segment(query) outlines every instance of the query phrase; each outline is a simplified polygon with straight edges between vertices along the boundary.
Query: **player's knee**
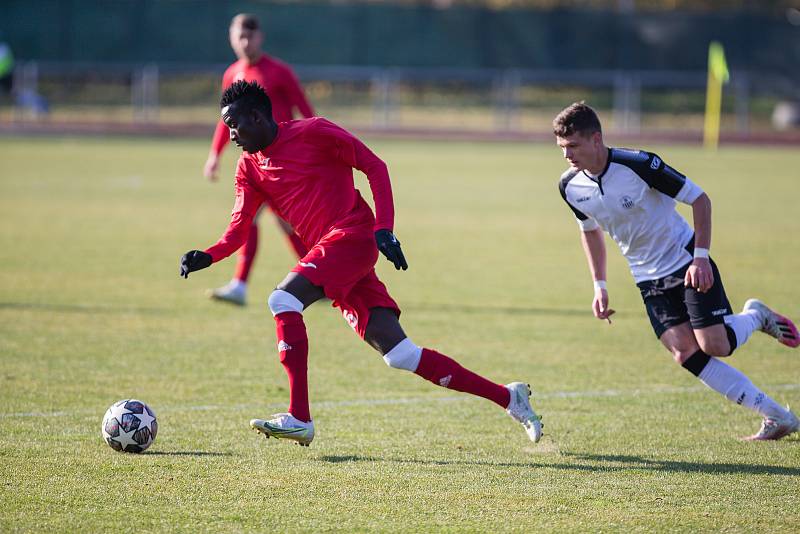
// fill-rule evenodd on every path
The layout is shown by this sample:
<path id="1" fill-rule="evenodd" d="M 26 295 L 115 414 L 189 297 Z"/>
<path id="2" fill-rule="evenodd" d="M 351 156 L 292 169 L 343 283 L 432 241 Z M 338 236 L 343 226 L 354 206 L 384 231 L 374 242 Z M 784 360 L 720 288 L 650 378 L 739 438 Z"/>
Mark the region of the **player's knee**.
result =
<path id="1" fill-rule="evenodd" d="M 270 295 L 268 299 L 268 305 L 271 313 L 275 316 L 281 313 L 290 312 L 302 313 L 304 308 L 302 302 L 289 292 L 279 289 L 275 289 Z"/>
<path id="2" fill-rule="evenodd" d="M 405 338 L 382 357 L 389 367 L 407 370 L 412 372 L 416 371 L 420 361 L 422 352 L 422 348 L 414 344 L 409 338 Z"/>
<path id="3" fill-rule="evenodd" d="M 681 365 L 696 352 L 700 349 L 693 333 L 689 328 L 684 331 L 679 330 L 666 333 L 661 337 L 661 341 L 670 352 L 675 362 Z"/>
<path id="4" fill-rule="evenodd" d="M 684 346 L 674 346 L 670 348 L 670 352 L 672 353 L 673 359 L 677 364 L 682 365 L 694 354 L 698 351 L 698 347 L 695 345 L 688 345 Z"/>
<path id="5" fill-rule="evenodd" d="M 711 356 L 721 357 L 730 355 L 730 346 L 727 338 L 720 339 L 713 337 L 709 338 L 704 338 L 698 339 L 698 343 L 702 351 Z"/>
<path id="6" fill-rule="evenodd" d="M 396 310 L 380 307 L 370 309 L 368 322 L 364 332 L 364 341 L 385 356 L 402 342 L 408 338 L 399 323 Z"/>

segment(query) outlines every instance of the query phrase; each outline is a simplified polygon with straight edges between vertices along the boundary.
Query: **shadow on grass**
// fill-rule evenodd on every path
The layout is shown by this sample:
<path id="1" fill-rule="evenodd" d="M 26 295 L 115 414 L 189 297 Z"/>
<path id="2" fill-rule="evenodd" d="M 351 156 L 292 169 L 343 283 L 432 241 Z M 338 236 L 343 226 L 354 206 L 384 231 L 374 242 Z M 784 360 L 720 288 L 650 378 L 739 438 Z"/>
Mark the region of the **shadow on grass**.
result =
<path id="1" fill-rule="evenodd" d="M 220 456 L 233 456 L 233 454 L 228 452 L 200 451 L 146 451 L 141 454 L 145 455 L 168 456 L 193 456 L 197 457 Z"/>
<path id="2" fill-rule="evenodd" d="M 448 460 L 426 459 L 398 458 L 384 458 L 353 455 L 326 455 L 318 458 L 318 460 L 329 463 L 354 463 L 358 462 L 371 463 L 376 463 L 380 462 L 387 463 L 430 465 L 446 466 L 451 465 L 476 466 L 513 467 L 554 467 L 556 468 L 568 466 L 564 465 L 532 462 L 496 462 L 476 460 Z M 579 470 L 599 470 L 591 466 L 586 466 L 577 464 L 569 467 Z"/>
<path id="3" fill-rule="evenodd" d="M 403 308 L 408 310 L 474 314 L 496 314 L 498 313 L 520 315 L 535 315 L 566 316 L 570 317 L 579 316 L 585 316 L 588 312 L 591 316 L 591 310 L 588 311 L 583 309 L 545 308 L 518 306 L 503 306 L 459 304 L 429 303 L 425 304 L 424 303 L 404 303 Z"/>
<path id="4" fill-rule="evenodd" d="M 166 313 L 170 310 L 159 308 L 133 307 L 118 307 L 101 305 L 81 304 L 62 304 L 46 303 L 24 302 L 0 302 L 0 309 L 46 311 L 66 313 L 105 314 L 125 314 L 138 313 L 157 314 Z"/>
<path id="5" fill-rule="evenodd" d="M 611 469 L 642 469 L 655 471 L 685 473 L 732 474 L 762 474 L 800 476 L 800 468 L 783 466 L 755 464 L 687 462 L 683 461 L 653 459 L 630 455 L 569 453 L 561 453 L 565 456 L 581 460 L 622 464 L 618 466 L 612 466 Z M 601 469 L 608 469 L 608 466 L 602 466 Z"/>
<path id="6" fill-rule="evenodd" d="M 800 468 L 771 465 L 728 463 L 712 463 L 649 459 L 631 455 L 615 455 L 567 453 L 560 454 L 575 459 L 576 463 L 526 462 L 496 462 L 476 460 L 443 460 L 433 459 L 429 460 L 402 458 L 382 458 L 353 455 L 329 456 L 320 456 L 318 460 L 330 463 L 380 462 L 393 463 L 447 466 L 447 465 L 531 468 L 545 468 L 575 471 L 610 472 L 618 472 L 634 470 L 645 470 L 657 472 L 722 474 L 760 474 L 800 476 Z M 594 464 L 578 463 L 582 461 L 595 462 Z M 607 465 L 611 463 L 619 465 Z"/>

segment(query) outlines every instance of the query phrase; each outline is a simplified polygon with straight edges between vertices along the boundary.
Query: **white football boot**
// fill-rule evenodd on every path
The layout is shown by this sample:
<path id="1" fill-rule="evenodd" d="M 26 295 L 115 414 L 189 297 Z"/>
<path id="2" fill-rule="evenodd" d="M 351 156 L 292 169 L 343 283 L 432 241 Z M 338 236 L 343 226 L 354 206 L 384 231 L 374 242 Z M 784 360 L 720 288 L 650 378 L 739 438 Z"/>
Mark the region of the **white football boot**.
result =
<path id="1" fill-rule="evenodd" d="M 274 414 L 271 420 L 253 419 L 250 422 L 250 427 L 255 430 L 265 435 L 267 439 L 271 437 L 291 440 L 296 442 L 302 446 L 307 446 L 313 441 L 315 433 L 313 421 L 309 422 L 304 422 L 297 419 L 289 413 Z"/>
<path id="2" fill-rule="evenodd" d="M 760 330 L 775 338 L 781 343 L 792 348 L 800 346 L 800 334 L 793 322 L 789 319 L 773 311 L 761 301 L 757 299 L 748 299 L 744 305 L 743 312 L 751 310 L 755 310 L 761 319 L 761 323 Z"/>
<path id="3" fill-rule="evenodd" d="M 543 425 L 540 418 L 533 410 L 530 403 L 531 390 L 529 385 L 521 382 L 514 382 L 504 386 L 510 391 L 510 402 L 506 412 L 516 421 L 522 424 L 528 436 L 533 442 L 537 442 L 541 439 Z"/>
<path id="4" fill-rule="evenodd" d="M 231 282 L 221 287 L 212 290 L 208 290 L 207 295 L 212 299 L 229 303 L 240 306 L 244 306 L 246 303 L 246 284 L 233 279 Z"/>
<path id="5" fill-rule="evenodd" d="M 777 440 L 796 432 L 800 429 L 800 421 L 794 413 L 787 407 L 786 414 L 780 417 L 765 417 L 762 421 L 761 427 L 757 433 L 744 439 L 748 441 Z"/>

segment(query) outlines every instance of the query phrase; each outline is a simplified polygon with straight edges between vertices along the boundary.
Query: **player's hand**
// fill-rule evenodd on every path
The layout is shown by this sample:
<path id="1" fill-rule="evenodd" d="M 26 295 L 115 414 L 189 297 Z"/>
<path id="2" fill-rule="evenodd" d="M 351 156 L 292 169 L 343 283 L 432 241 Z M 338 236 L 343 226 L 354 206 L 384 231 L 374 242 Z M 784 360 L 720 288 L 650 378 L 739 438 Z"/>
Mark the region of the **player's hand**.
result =
<path id="1" fill-rule="evenodd" d="M 199 250 L 192 250 L 182 256 L 180 264 L 180 275 L 185 278 L 188 278 L 189 273 L 209 267 L 212 263 L 212 259 L 211 255 Z"/>
<path id="2" fill-rule="evenodd" d="M 600 288 L 596 289 L 592 305 L 593 312 L 596 318 L 603 320 L 607 320 L 610 325 L 611 323 L 610 316 L 614 314 L 615 310 L 608 307 L 608 293 L 606 289 Z"/>
<path id="3" fill-rule="evenodd" d="M 219 157 L 213 153 L 209 155 L 204 167 L 203 174 L 208 180 L 213 182 L 217 180 L 217 172 L 219 164 Z"/>
<path id="4" fill-rule="evenodd" d="M 381 229 L 375 232 L 375 237 L 378 250 L 390 261 L 392 262 L 397 270 L 407 270 L 408 265 L 400 246 L 400 243 L 395 236 L 390 230 Z"/>
<path id="5" fill-rule="evenodd" d="M 711 289 L 714 283 L 714 278 L 712 268 L 708 258 L 695 258 L 687 270 L 684 279 L 685 286 L 696 288 L 699 292 L 704 293 Z"/>

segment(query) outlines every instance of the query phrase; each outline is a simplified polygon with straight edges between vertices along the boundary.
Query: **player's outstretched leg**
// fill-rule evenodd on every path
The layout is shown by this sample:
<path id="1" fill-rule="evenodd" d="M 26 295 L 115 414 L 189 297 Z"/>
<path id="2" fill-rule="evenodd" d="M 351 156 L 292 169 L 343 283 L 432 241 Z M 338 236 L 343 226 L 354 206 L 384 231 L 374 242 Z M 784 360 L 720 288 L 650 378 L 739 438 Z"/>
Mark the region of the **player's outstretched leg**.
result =
<path id="1" fill-rule="evenodd" d="M 268 303 L 275 319 L 280 360 L 287 374 L 290 392 L 290 401 L 288 413 L 275 414 L 271 420 L 256 419 L 250 420 L 250 426 L 266 436 L 292 440 L 302 445 L 310 445 L 315 433 L 314 426 L 310 413 L 307 376 L 308 340 L 302 313 L 304 307 L 301 301 L 287 291 L 276 290 L 270 295 Z"/>
<path id="2" fill-rule="evenodd" d="M 256 257 L 259 239 L 259 233 L 257 224 L 253 224 L 250 229 L 246 243 L 240 248 L 238 252 L 236 268 L 234 276 L 230 282 L 223 286 L 209 291 L 208 294 L 212 299 L 237 305 L 244 306 L 246 303 L 247 281 Z"/>
<path id="3" fill-rule="evenodd" d="M 440 353 L 426 348 L 422 348 L 419 363 L 414 373 L 437 385 L 483 397 L 494 402 L 506 410 L 513 419 L 522 424 L 531 440 L 538 443 L 542 434 L 541 421 L 531 407 L 529 398 L 531 394 L 530 388 L 526 384 L 519 382 L 512 383 L 507 386 L 495 383 L 465 368 L 452 359 Z"/>
<path id="4" fill-rule="evenodd" d="M 800 335 L 796 326 L 791 320 L 771 310 L 768 306 L 758 299 L 749 299 L 744 306 L 743 313 L 755 313 L 760 320 L 759 329 L 774 338 L 781 343 L 789 347 L 794 348 L 800 346 Z"/>
<path id="5" fill-rule="evenodd" d="M 405 336 L 395 314 L 390 310 L 383 308 L 371 309 L 370 321 L 363 339 L 383 354 L 384 361 L 391 367 L 410 371 L 439 386 L 471 394 L 485 398 L 504 408 L 511 417 L 522 424 L 531 440 L 537 443 L 542 435 L 541 421 L 530 405 L 530 389 L 525 383 L 517 382 L 505 386 L 495 383 L 462 366 L 451 358 L 436 351 L 418 346 Z"/>
<path id="6" fill-rule="evenodd" d="M 719 359 L 711 357 L 699 350 L 683 362 L 682 366 L 691 372 L 710 388 L 720 393 L 730 401 L 752 410 L 762 416 L 762 424 L 760 430 L 755 434 L 743 439 L 752 440 L 777 440 L 799 430 L 800 422 L 790 410 L 781 406 L 752 383 L 749 378 L 740 371 L 727 364 Z"/>

